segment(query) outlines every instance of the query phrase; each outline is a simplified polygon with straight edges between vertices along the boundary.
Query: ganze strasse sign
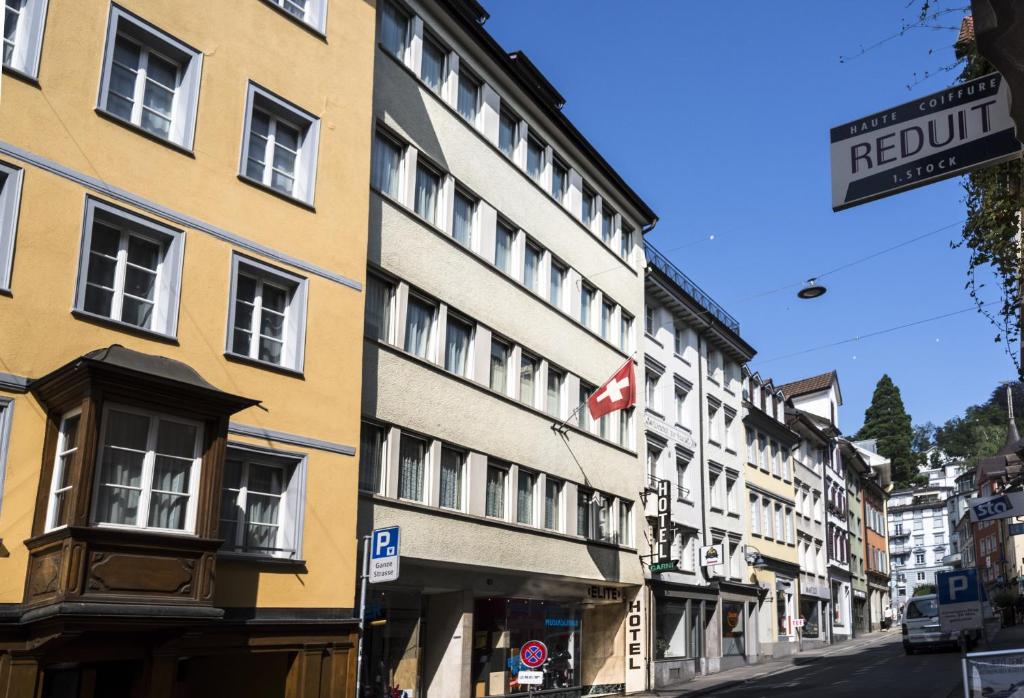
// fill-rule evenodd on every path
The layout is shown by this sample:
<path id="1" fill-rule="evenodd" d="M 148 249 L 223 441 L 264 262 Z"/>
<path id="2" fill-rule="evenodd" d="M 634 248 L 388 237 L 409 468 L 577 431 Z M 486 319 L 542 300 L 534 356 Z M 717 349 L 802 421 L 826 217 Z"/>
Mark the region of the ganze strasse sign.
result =
<path id="1" fill-rule="evenodd" d="M 832 204 L 835 211 L 960 174 L 970 169 L 1007 160 L 1020 153 L 1022 147 L 1016 136 L 1008 105 L 1008 89 L 999 73 L 993 73 L 831 129 Z"/>

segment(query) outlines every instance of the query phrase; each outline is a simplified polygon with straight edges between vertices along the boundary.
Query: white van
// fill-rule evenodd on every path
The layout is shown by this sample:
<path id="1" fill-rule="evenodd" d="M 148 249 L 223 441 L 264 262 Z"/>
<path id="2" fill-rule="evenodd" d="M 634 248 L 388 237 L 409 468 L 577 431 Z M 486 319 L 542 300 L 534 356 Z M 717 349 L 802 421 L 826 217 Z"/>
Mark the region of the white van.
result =
<path id="1" fill-rule="evenodd" d="M 938 604 L 936 594 L 914 597 L 908 601 L 904 610 L 902 624 L 903 645 L 905 652 L 909 655 L 920 649 L 943 646 L 958 646 L 958 633 L 945 633 L 941 631 L 938 614 Z"/>

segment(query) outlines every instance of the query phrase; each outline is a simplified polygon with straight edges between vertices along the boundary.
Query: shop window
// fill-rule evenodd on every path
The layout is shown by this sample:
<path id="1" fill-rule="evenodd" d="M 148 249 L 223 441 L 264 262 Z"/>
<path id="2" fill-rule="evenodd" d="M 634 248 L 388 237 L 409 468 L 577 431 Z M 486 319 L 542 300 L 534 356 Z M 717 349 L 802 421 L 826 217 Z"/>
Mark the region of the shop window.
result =
<path id="1" fill-rule="evenodd" d="M 470 674 L 473 696 L 526 694 L 530 686 L 519 685 L 515 678 L 520 666 L 520 650 L 528 640 L 540 640 L 548 647 L 549 658 L 544 667 L 544 684 L 532 687 L 536 690 L 565 689 L 579 687 L 581 680 L 581 607 L 578 603 L 570 603 L 547 600 L 532 600 L 497 598 L 477 599 L 474 605 L 473 630 L 474 638 Z"/>
<path id="2" fill-rule="evenodd" d="M 657 604 L 655 638 L 655 659 L 661 659 L 682 658 L 687 656 L 687 639 L 688 635 L 686 602 L 670 601 L 657 598 Z"/>
<path id="3" fill-rule="evenodd" d="M 722 648 L 723 656 L 745 656 L 744 628 L 745 624 L 745 604 L 741 602 L 722 601 Z"/>

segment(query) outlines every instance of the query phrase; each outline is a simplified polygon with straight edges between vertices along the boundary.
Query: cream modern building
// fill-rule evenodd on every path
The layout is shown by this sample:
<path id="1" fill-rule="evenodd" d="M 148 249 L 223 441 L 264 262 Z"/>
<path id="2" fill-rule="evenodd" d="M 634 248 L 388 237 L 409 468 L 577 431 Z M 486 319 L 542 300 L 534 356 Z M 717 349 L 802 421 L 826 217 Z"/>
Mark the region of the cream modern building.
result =
<path id="1" fill-rule="evenodd" d="M 381 0 L 377 7 L 378 45 L 376 54 L 361 459 L 361 520 L 365 528 L 396 525 L 401 527 L 401 579 L 370 589 L 371 618 L 387 620 L 368 631 L 365 682 L 373 696 L 398 688 L 432 698 L 506 695 L 520 690 L 520 649 L 529 640 L 545 641 L 550 652 L 543 688 L 578 687 L 592 695 L 644 688 L 643 635 L 638 629 L 643 573 L 636 549 L 644 481 L 637 450 L 642 394 L 634 410 L 614 413 L 595 422 L 575 408 L 636 354 L 644 296 L 643 233 L 655 223 L 655 215 L 560 111 L 564 100 L 523 53 L 507 54 L 483 27 L 487 15 L 471 0 L 431 2 Z"/>
<path id="2" fill-rule="evenodd" d="M 657 542 L 652 546 L 640 546 L 644 556 L 652 623 L 650 687 L 659 689 L 672 687 L 697 675 L 715 672 L 731 664 L 757 660 L 756 634 L 746 624 L 756 617 L 753 606 L 757 591 L 745 581 L 744 542 L 739 530 L 744 476 L 737 459 L 742 437 L 740 424 L 741 368 L 755 352 L 740 336 L 739 323 L 649 243 L 643 342 L 645 409 L 643 429 L 647 483 L 645 514 L 649 523 L 642 540 Z M 700 556 L 701 550 L 715 544 L 722 555 L 716 561 Z M 658 550 L 661 541 L 668 543 L 668 550 Z M 659 496 L 659 487 L 669 496 Z"/>

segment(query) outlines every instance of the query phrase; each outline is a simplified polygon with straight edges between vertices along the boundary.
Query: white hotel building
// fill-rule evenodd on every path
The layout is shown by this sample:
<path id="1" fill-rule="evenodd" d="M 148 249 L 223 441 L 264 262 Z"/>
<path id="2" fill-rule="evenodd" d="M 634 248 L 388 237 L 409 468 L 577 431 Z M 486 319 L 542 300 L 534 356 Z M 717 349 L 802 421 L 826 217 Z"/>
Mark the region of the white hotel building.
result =
<path id="1" fill-rule="evenodd" d="M 897 609 L 901 609 L 918 586 L 935 583 L 935 573 L 952 569 L 944 560 L 951 550 L 951 530 L 947 507 L 947 499 L 954 494 L 954 487 L 938 486 L 925 486 L 916 488 L 894 491 L 890 496 L 888 510 L 889 544 L 892 573 L 890 598 Z"/>
<path id="2" fill-rule="evenodd" d="M 643 233 L 655 224 L 654 214 L 560 111 L 563 99 L 523 54 L 507 54 L 482 27 L 487 15 L 474 0 L 378 1 L 379 42 L 374 61 L 374 146 L 371 188 L 361 454 L 361 519 L 363 530 L 392 525 L 401 526 L 401 578 L 371 588 L 370 614 L 388 621 L 368 628 L 365 679 L 375 697 L 398 686 L 419 698 L 473 698 L 524 692 L 516 679 L 520 646 L 531 639 L 546 641 L 551 657 L 541 689 L 566 688 L 597 696 L 645 688 L 643 614 L 633 609 L 644 580 L 637 549 L 644 482 L 635 410 L 614 413 L 595 423 L 572 410 L 635 354 L 644 304 Z M 643 415 L 643 395 L 634 409 Z"/>

